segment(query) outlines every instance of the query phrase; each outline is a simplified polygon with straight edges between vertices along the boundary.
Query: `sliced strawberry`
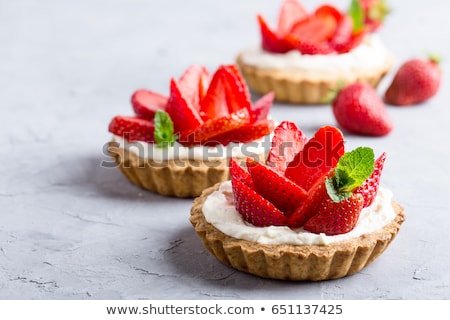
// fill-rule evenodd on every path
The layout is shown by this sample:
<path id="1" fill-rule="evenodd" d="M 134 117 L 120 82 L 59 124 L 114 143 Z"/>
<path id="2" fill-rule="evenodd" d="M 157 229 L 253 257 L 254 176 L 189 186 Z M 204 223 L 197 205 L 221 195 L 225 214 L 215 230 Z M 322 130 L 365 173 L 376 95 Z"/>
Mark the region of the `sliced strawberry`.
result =
<path id="1" fill-rule="evenodd" d="M 223 133 L 213 137 L 209 139 L 208 143 L 205 143 L 205 145 L 215 145 L 220 144 L 225 146 L 231 143 L 245 143 L 260 139 L 265 136 L 269 134 L 273 131 L 275 125 L 273 120 L 268 119 L 264 119 L 255 123 L 250 123 L 240 127 Z"/>
<path id="2" fill-rule="evenodd" d="M 152 120 L 157 110 L 164 110 L 165 107 L 168 101 L 167 97 L 157 93 L 144 89 L 139 89 L 134 92 L 131 97 L 131 103 L 134 111 L 137 116 L 144 119 Z"/>
<path id="3" fill-rule="evenodd" d="M 287 217 L 271 203 L 265 199 L 252 189 L 239 180 L 235 180 L 233 184 L 232 183 L 236 209 L 242 216 L 244 220 L 258 227 L 271 226 L 281 226 L 286 225 Z"/>
<path id="4" fill-rule="evenodd" d="M 284 174 L 287 166 L 303 148 L 307 140 L 306 136 L 303 133 L 293 122 L 283 121 L 275 128 L 271 147 L 266 162 L 270 166 Z"/>
<path id="5" fill-rule="evenodd" d="M 229 170 L 230 178 L 233 188 L 235 187 L 237 180 L 250 188 L 250 189 L 254 189 L 253 182 L 249 173 L 243 166 L 245 166 L 245 161 L 234 158 L 230 158 L 229 165 Z M 230 204 L 235 204 L 234 193 L 224 192 L 225 197 Z"/>
<path id="6" fill-rule="evenodd" d="M 330 41 L 330 45 L 338 52 L 341 52 L 343 47 L 345 47 L 350 41 L 352 37 L 353 31 L 353 21 L 351 17 L 347 15 L 343 15 L 338 21 L 336 30 Z"/>
<path id="7" fill-rule="evenodd" d="M 323 42 L 317 43 L 313 42 L 308 39 L 299 39 L 291 35 L 286 35 L 285 40 L 289 42 L 291 47 L 299 51 L 303 54 L 313 55 L 320 54 L 329 54 L 335 52 L 334 48 L 327 42 Z"/>
<path id="8" fill-rule="evenodd" d="M 287 216 L 291 214 L 293 210 L 302 204 L 307 195 L 306 191 L 270 167 L 256 161 L 251 158 L 247 158 L 247 168 L 255 187 L 255 190 L 263 197 L 268 200 L 273 204 Z"/>
<path id="9" fill-rule="evenodd" d="M 362 29 L 358 31 L 353 33 L 347 41 L 347 42 L 338 43 L 334 44 L 334 49 L 339 53 L 345 53 L 350 51 L 360 45 L 363 41 L 367 33 L 367 29 Z"/>
<path id="10" fill-rule="evenodd" d="M 325 126 L 320 128 L 310 140 L 305 144 L 303 148 L 288 165 L 285 172 L 286 177 L 290 179 L 306 190 L 309 190 L 316 182 L 319 179 L 331 169 L 335 167 L 339 159 L 344 153 L 344 140 L 342 132 L 338 129 L 331 126 Z"/>
<path id="11" fill-rule="evenodd" d="M 243 108 L 236 112 L 232 113 L 220 118 L 213 119 L 209 119 L 192 131 L 186 134 L 180 132 L 180 137 L 179 141 L 185 145 L 206 144 L 211 144 L 210 142 L 214 141 L 213 137 L 223 134 L 227 132 L 243 126 L 249 123 L 250 117 L 247 109 Z"/>
<path id="12" fill-rule="evenodd" d="M 199 81 L 198 85 L 199 89 L 199 102 L 198 110 L 200 109 L 201 101 L 203 100 L 207 93 L 207 91 L 211 81 L 211 77 L 209 73 L 207 74 L 203 73 L 200 78 Z"/>
<path id="13" fill-rule="evenodd" d="M 206 92 L 206 88 L 209 86 L 210 76 L 209 72 L 204 66 L 196 65 L 192 65 L 183 73 L 178 82 L 179 87 L 182 92 L 184 97 L 190 104 L 194 109 L 199 110 L 200 108 L 200 102 L 203 98 Z"/>
<path id="14" fill-rule="evenodd" d="M 231 64 L 229 65 L 223 65 L 220 67 L 218 68 L 222 68 L 224 69 L 229 73 L 233 75 L 234 75 L 235 79 L 234 80 L 237 84 L 237 86 L 242 87 L 246 96 L 248 96 L 250 99 L 250 93 L 248 89 L 245 81 L 242 75 L 242 74 L 237 66 L 238 65 Z"/>
<path id="15" fill-rule="evenodd" d="M 315 207 L 315 213 L 304 225 L 304 229 L 311 232 L 319 234 L 320 232 L 330 236 L 349 232 L 354 228 L 357 222 L 364 203 L 363 195 L 359 194 L 354 194 L 346 199 L 339 202 L 334 202 L 331 198 L 327 197 L 321 204 Z"/>
<path id="16" fill-rule="evenodd" d="M 245 108 L 250 109 L 251 106 L 250 95 L 248 88 L 240 72 L 235 65 L 221 65 L 214 74 L 210 85 L 204 98 L 201 102 L 200 112 L 204 120 L 223 117 L 240 109 Z"/>
<path id="17" fill-rule="evenodd" d="M 314 15 L 327 18 L 328 17 L 332 17 L 334 18 L 337 23 L 343 16 L 342 12 L 335 7 L 331 5 L 327 4 L 325 4 L 316 8 Z"/>
<path id="18" fill-rule="evenodd" d="M 223 68 L 219 68 L 214 74 L 211 81 L 210 85 L 204 98 L 201 102 L 200 109 L 200 113 L 201 117 L 205 120 L 219 118 L 227 116 L 229 113 L 226 94 L 227 91 L 226 84 L 228 76 L 227 71 Z"/>
<path id="19" fill-rule="evenodd" d="M 284 0 L 281 6 L 278 18 L 277 33 L 278 35 L 282 36 L 288 33 L 291 29 L 294 24 L 299 21 L 304 19 L 308 15 L 307 11 L 304 7 L 299 1 L 295 0 Z"/>
<path id="20" fill-rule="evenodd" d="M 280 37 L 274 32 L 270 29 L 267 23 L 262 16 L 258 15 L 258 23 L 259 23 L 262 40 L 262 48 L 267 51 L 275 53 L 285 53 L 293 49 L 288 41 L 287 41 L 282 37 Z"/>
<path id="21" fill-rule="evenodd" d="M 275 93 L 272 91 L 263 96 L 259 99 L 253 104 L 251 105 L 250 116 L 250 122 L 253 123 L 263 120 L 267 119 L 267 117 L 269 114 L 275 97 Z"/>
<path id="22" fill-rule="evenodd" d="M 238 160 L 231 158 L 229 163 L 230 167 L 229 169 L 231 181 L 233 185 L 234 181 L 239 181 L 251 188 L 254 189 L 254 187 L 252 179 L 249 173 L 244 168 L 244 167 L 239 164 Z M 245 163 L 242 164 L 245 165 Z"/>
<path id="23" fill-rule="evenodd" d="M 109 132 L 121 137 L 131 142 L 133 141 L 154 142 L 154 131 L 155 129 L 153 121 L 148 120 L 136 117 L 124 116 L 115 116 L 111 121 L 109 125 Z"/>
<path id="24" fill-rule="evenodd" d="M 367 180 L 359 187 L 353 193 L 358 193 L 362 195 L 364 199 L 364 207 L 367 207 L 371 205 L 376 196 L 378 191 L 380 178 L 384 165 L 386 157 L 386 153 L 384 152 L 376 159 L 374 166 L 374 170 Z"/>
<path id="25" fill-rule="evenodd" d="M 306 198 L 301 205 L 299 205 L 289 217 L 287 224 L 293 229 L 302 227 L 316 212 L 321 204 L 324 203 L 329 196 L 326 189 L 325 184 L 325 180 L 329 177 L 330 172 L 321 177 L 310 189 L 308 193 Z"/>
<path id="26" fill-rule="evenodd" d="M 176 80 L 172 78 L 170 85 L 170 96 L 166 107 L 166 111 L 170 116 L 174 124 L 174 128 L 175 132 L 179 132 L 181 134 L 195 130 L 199 126 L 204 122 L 200 117 L 198 113 L 192 106 L 190 102 L 185 99 L 181 92 L 178 84 Z"/>
<path id="27" fill-rule="evenodd" d="M 337 26 L 337 22 L 335 18 L 332 14 L 322 14 L 318 15 L 317 14 L 309 16 L 305 19 L 300 21 L 293 25 L 290 34 L 296 37 L 301 41 L 307 41 L 311 43 L 319 44 L 328 41 L 334 35 Z"/>
<path id="28" fill-rule="evenodd" d="M 247 108 L 250 112 L 251 106 L 250 93 L 246 84 L 239 70 L 236 65 L 227 65 L 219 68 L 223 68 L 226 72 L 225 83 L 228 112 L 231 113 L 235 112 L 242 108 Z"/>

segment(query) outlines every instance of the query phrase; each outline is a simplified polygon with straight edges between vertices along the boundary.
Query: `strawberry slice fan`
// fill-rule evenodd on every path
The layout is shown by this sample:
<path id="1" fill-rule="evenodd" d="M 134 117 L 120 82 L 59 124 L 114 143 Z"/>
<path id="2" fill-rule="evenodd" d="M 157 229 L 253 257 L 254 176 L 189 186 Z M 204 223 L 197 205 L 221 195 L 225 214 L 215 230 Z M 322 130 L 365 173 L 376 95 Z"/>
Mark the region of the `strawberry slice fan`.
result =
<path id="1" fill-rule="evenodd" d="M 304 54 L 315 54 L 346 53 L 359 45 L 366 34 L 376 31 L 381 26 L 384 16 L 388 13 L 388 9 L 382 0 L 353 0 L 348 12 L 344 12 L 331 5 L 327 4 L 318 6 L 313 12 L 308 12 L 301 3 L 296 0 L 284 0 L 280 9 L 276 29 L 271 29 L 266 21 L 261 15 L 257 15 L 262 41 L 262 48 L 268 52 L 277 53 L 285 53 L 292 50 L 297 50 Z"/>
<path id="2" fill-rule="evenodd" d="M 173 124 L 173 132 L 167 132 L 168 139 L 176 140 L 185 146 L 204 145 L 227 145 L 231 143 L 243 143 L 259 139 L 273 131 L 274 123 L 268 116 L 274 97 L 274 93 L 268 93 L 253 104 L 250 100 L 249 91 L 239 71 L 235 65 L 223 65 L 211 76 L 209 72 L 205 67 L 195 65 L 188 68 L 179 79 L 171 79 L 169 97 L 144 89 L 137 90 L 132 96 L 131 101 L 135 115 L 130 117 L 118 116 L 111 121 L 109 131 L 121 137 L 126 133 L 129 141 L 157 142 L 154 137 L 154 132 L 160 130 L 167 131 L 167 128 L 155 128 L 155 114 L 159 111 L 167 113 Z"/>
<path id="3" fill-rule="evenodd" d="M 250 95 L 242 76 L 235 65 L 228 65 L 219 67 L 209 82 L 207 77 L 200 78 L 198 90 L 194 88 L 186 89 L 181 81 L 177 83 L 174 79 L 171 83 L 170 96 L 166 108 L 167 112 L 173 120 L 175 129 L 179 134 L 179 142 L 186 146 L 199 145 L 226 145 L 233 142 L 246 142 L 258 139 L 270 133 L 273 129 L 273 121 L 267 118 L 273 99 L 273 93 L 263 97 L 253 105 L 250 101 Z M 195 99 L 186 99 L 189 93 Z"/>
<path id="4" fill-rule="evenodd" d="M 133 183 L 143 188 L 166 196 L 187 197 L 198 197 L 203 190 L 215 184 L 229 179 L 228 150 L 233 155 L 244 147 L 237 145 L 231 149 L 219 148 L 233 143 L 245 143 L 259 140 L 273 131 L 275 122 L 268 117 L 275 95 L 270 91 L 254 103 L 250 101 L 249 91 L 236 65 L 221 65 L 212 75 L 204 66 L 192 65 L 177 79 L 171 78 L 168 96 L 145 89 L 136 90 L 132 95 L 131 100 L 134 116 L 115 116 L 109 124 L 109 131 L 114 134 L 113 140 L 108 147 L 109 152 L 124 175 Z M 218 146 L 213 159 L 208 158 L 208 149 L 203 146 Z M 190 158 L 185 158 L 178 153 L 184 154 L 186 148 Z M 259 150 L 255 156 L 262 157 L 265 151 Z M 160 160 L 160 153 L 169 156 Z M 192 147 L 197 147 L 196 152 L 190 152 Z M 137 146 L 132 151 L 128 146 Z"/>
<path id="5" fill-rule="evenodd" d="M 324 126 L 317 131 L 312 138 L 307 139 L 294 123 L 285 121 L 274 129 L 273 144 L 265 163 L 258 162 L 251 158 L 247 158 L 245 170 L 232 158 L 230 165 L 231 180 L 236 208 L 244 220 L 258 227 L 271 226 L 287 226 L 294 229 L 303 227 L 307 231 L 332 235 L 347 233 L 355 227 L 362 209 L 371 205 L 378 191 L 379 182 L 385 159 L 385 152 L 375 160 L 373 150 L 366 147 L 360 147 L 349 152 L 344 152 L 344 138 L 339 129 L 331 126 Z M 285 153 L 282 141 L 296 141 Z"/>

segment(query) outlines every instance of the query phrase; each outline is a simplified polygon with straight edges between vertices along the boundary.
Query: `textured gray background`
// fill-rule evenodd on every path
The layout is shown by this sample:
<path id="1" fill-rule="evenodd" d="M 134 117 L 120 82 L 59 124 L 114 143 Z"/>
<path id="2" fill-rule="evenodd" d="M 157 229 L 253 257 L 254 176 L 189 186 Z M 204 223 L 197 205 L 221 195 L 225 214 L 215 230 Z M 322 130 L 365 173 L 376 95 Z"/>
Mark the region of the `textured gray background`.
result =
<path id="1" fill-rule="evenodd" d="M 448 121 L 450 116 L 448 82 L 449 41 L 444 38 L 444 30 L 448 29 L 448 0 L 389 1 L 393 10 L 379 35 L 400 61 L 432 51 L 441 53 L 443 59 L 444 83 L 438 95 L 426 104 L 403 109 L 392 107 L 388 110 L 395 122 L 395 130 L 385 138 L 369 138 L 347 135 L 348 148 L 364 145 L 372 146 L 377 154 L 386 150 L 388 157 L 382 184 L 392 189 L 396 200 L 406 207 L 407 220 L 398 236 L 385 253 L 371 265 L 356 275 L 339 280 L 314 283 L 297 283 L 267 280 L 248 275 L 222 265 L 203 248 L 188 220 L 192 200 L 164 198 L 133 186 L 116 170 L 100 167 L 101 160 L 110 160 L 103 153 L 103 146 L 110 137 L 107 131 L 108 122 L 115 114 L 131 114 L 130 95 L 135 89 L 143 87 L 167 94 L 170 77 L 181 74 L 189 64 L 196 63 L 215 69 L 219 64 L 232 63 L 240 49 L 259 42 L 255 14 L 261 12 L 273 23 L 280 1 L 268 0 L 229 1 L 135 0 L 123 1 L 113 0 L 73 1 L 59 0 L 0 0 L 0 134 L 2 138 L 0 176 L 0 299 L 374 299 L 431 299 L 450 298 L 449 177 Z M 277 120 L 292 119 L 310 136 L 320 126 L 335 123 L 329 107 L 300 107 L 278 104 L 273 106 L 273 115 Z M 379 88 L 381 94 L 387 86 L 390 75 Z M 306 7 L 313 8 L 318 1 L 305 1 Z M 350 1 L 330 1 L 342 7 Z"/>

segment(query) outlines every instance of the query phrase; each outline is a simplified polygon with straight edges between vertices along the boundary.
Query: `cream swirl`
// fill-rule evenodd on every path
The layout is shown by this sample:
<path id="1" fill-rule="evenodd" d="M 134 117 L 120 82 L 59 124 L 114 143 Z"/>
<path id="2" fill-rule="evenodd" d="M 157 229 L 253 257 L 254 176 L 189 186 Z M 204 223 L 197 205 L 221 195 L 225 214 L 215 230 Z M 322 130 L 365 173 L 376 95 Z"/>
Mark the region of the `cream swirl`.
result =
<path id="1" fill-rule="evenodd" d="M 333 236 L 328 236 L 324 234 L 315 234 L 307 231 L 302 228 L 293 230 L 286 226 L 282 226 L 256 227 L 244 221 L 241 216 L 236 210 L 234 204 L 228 202 L 225 194 L 232 192 L 231 181 L 226 181 L 220 185 L 219 189 L 211 194 L 206 200 L 202 209 L 206 220 L 224 233 L 232 237 L 236 238 L 264 244 L 284 244 L 307 245 L 323 245 L 331 243 L 355 238 L 363 234 L 369 233 L 378 230 L 382 228 L 394 219 L 396 215 L 391 203 L 392 199 L 392 191 L 380 187 L 378 193 L 371 206 L 364 208 L 354 229 L 347 233 Z"/>

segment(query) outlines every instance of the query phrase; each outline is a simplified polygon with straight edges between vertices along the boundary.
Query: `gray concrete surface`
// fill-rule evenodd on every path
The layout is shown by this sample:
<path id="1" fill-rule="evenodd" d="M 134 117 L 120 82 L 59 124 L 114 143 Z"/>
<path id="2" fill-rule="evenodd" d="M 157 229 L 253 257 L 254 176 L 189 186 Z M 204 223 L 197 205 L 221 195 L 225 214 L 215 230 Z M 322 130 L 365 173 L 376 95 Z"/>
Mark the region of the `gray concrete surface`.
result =
<path id="1" fill-rule="evenodd" d="M 450 182 L 448 133 L 450 116 L 448 82 L 448 66 L 450 45 L 444 31 L 450 27 L 447 14 L 450 7 L 445 0 L 411 1 L 390 0 L 392 12 L 379 34 L 400 62 L 411 57 L 423 56 L 428 51 L 440 52 L 443 59 L 444 82 L 438 95 L 423 105 L 407 108 L 388 107 L 395 122 L 395 130 L 385 138 L 370 138 L 346 135 L 349 148 L 361 145 L 373 146 L 377 154 L 386 150 L 388 157 L 382 184 L 393 190 L 395 199 L 405 207 L 407 220 L 398 236 L 385 253 L 371 265 L 356 275 L 339 280 L 313 283 L 295 283 L 261 279 L 223 266 L 204 249 L 188 220 L 192 200 L 165 198 L 138 188 L 128 182 L 117 169 L 101 168 L 101 161 L 110 159 L 103 153 L 103 147 L 110 137 L 106 125 L 115 114 L 131 114 L 129 99 L 132 92 L 140 86 L 167 94 L 169 78 L 179 76 L 188 65 L 198 62 L 213 70 L 221 63 L 232 63 L 239 50 L 259 41 L 255 15 L 261 12 L 273 23 L 280 1 L 266 0 L 230 1 L 132 0 L 56 1 L 0 0 L 0 134 L 2 138 L 0 176 L 0 299 L 443 299 L 450 299 L 449 248 L 450 206 L 448 200 Z M 275 104 L 272 113 L 277 120 L 292 119 L 310 136 L 321 125 L 336 124 L 329 107 L 303 107 Z M 386 89 L 391 73 L 380 86 L 380 93 Z M 343 7 L 348 1 L 329 1 Z M 318 2 L 304 0 L 311 9 Z"/>

